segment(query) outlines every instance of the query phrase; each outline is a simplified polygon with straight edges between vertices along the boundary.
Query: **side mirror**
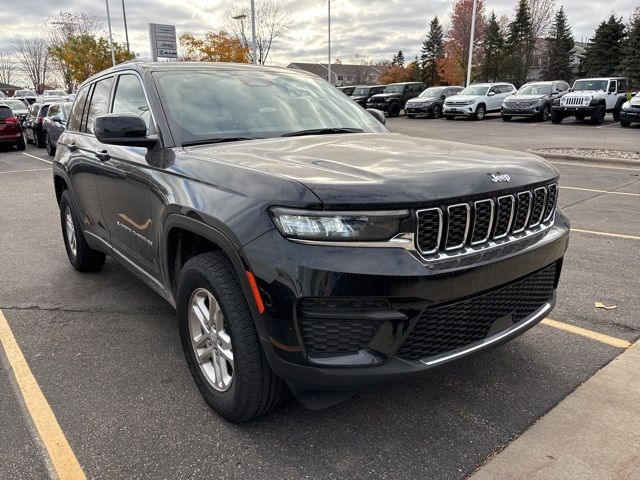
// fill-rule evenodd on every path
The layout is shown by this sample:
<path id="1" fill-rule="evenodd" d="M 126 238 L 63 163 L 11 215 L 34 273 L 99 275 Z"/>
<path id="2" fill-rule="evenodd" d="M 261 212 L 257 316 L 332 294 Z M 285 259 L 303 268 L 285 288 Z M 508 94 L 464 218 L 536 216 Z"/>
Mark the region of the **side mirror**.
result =
<path id="1" fill-rule="evenodd" d="M 58 115 L 56 115 L 51 118 L 51 120 L 52 122 L 57 123 L 63 123 L 63 122 L 62 118 Z"/>
<path id="2" fill-rule="evenodd" d="M 491 91 L 488 93 L 489 98 L 490 97 L 495 96 L 496 94 L 495 92 Z"/>
<path id="3" fill-rule="evenodd" d="M 383 112 L 379 110 L 370 108 L 365 110 L 370 114 L 383 125 L 386 125 L 386 120 L 385 116 Z"/>
<path id="4" fill-rule="evenodd" d="M 158 141 L 158 137 L 148 137 L 146 124 L 139 116 L 132 114 L 108 114 L 96 118 L 95 129 L 95 135 L 98 141 L 105 144 L 125 146 L 131 146 L 151 148 L 156 145 Z"/>

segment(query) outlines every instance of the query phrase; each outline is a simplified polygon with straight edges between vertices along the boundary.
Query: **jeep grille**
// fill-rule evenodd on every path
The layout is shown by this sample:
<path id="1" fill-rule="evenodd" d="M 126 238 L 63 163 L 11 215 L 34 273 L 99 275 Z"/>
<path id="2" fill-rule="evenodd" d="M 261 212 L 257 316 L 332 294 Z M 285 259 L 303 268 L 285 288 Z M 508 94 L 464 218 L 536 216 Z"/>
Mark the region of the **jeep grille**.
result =
<path id="1" fill-rule="evenodd" d="M 456 203 L 417 211 L 417 229 L 416 242 L 419 252 L 424 256 L 434 255 L 468 249 L 494 241 L 500 243 L 513 240 L 532 232 L 539 231 L 544 227 L 548 227 L 553 220 L 557 202 L 557 184 L 551 184 L 546 186 L 516 192 L 506 195 L 481 199 L 473 202 Z"/>

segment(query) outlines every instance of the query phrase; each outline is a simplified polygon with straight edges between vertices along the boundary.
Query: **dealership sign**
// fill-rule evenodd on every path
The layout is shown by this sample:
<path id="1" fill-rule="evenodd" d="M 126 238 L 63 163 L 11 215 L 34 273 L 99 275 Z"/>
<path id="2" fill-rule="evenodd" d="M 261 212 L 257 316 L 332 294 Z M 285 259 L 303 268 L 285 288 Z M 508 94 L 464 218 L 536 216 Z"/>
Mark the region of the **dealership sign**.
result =
<path id="1" fill-rule="evenodd" d="M 174 25 L 156 24 L 150 23 L 149 25 L 150 47 L 153 61 L 157 61 L 158 58 L 177 58 L 177 43 L 176 30 Z"/>

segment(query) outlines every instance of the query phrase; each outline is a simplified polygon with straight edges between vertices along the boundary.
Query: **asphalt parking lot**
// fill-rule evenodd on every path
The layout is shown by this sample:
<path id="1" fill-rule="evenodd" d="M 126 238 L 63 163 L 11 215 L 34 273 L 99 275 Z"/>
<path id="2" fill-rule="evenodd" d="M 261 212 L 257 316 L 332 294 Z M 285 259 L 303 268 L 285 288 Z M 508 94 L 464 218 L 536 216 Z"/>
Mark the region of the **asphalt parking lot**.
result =
<path id="1" fill-rule="evenodd" d="M 617 344 L 570 332 L 572 326 L 632 343 L 640 336 L 640 266 L 640 168 L 610 164 L 554 163 L 561 173 L 560 205 L 572 220 L 571 246 L 565 259 L 557 306 L 550 317 L 568 328 L 562 329 L 543 323 L 512 342 L 478 358 L 431 374 L 417 382 L 364 391 L 337 407 L 312 413 L 293 401 L 269 415 L 245 426 L 227 424 L 208 408 L 193 383 L 182 354 L 173 310 L 110 258 L 100 274 L 79 274 L 69 266 L 62 241 L 50 170 L 50 157 L 30 145 L 25 153 L 0 149 L 0 310 L 87 478 L 218 478 L 347 479 L 464 479 L 625 349 Z M 523 150 L 541 147 L 573 147 L 637 149 L 640 128 L 622 130 L 610 120 L 601 127 L 571 123 L 559 127 L 519 120 L 506 124 L 496 118 L 480 122 L 410 119 L 390 119 L 389 128 L 406 134 Z M 40 437 L 33 428 L 8 361 L 0 352 L 0 479 L 42 479 L 52 471 Z M 618 308 L 607 310 L 594 308 L 594 301 Z"/>

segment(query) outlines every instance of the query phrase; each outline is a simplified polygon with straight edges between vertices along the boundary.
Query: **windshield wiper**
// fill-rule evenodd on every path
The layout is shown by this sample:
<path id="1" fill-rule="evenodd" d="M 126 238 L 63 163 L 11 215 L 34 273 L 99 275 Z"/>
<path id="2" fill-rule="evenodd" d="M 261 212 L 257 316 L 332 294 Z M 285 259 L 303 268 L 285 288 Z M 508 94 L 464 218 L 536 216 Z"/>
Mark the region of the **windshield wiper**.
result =
<path id="1" fill-rule="evenodd" d="M 363 129 L 355 128 L 322 128 L 318 129 L 312 129 L 293 132 L 283 134 L 282 137 L 306 136 L 307 135 L 327 135 L 331 134 L 352 133 L 362 133 L 365 131 Z"/>
<path id="2" fill-rule="evenodd" d="M 198 140 L 190 141 L 182 143 L 182 147 L 221 143 L 260 139 L 264 137 L 220 137 L 222 138 L 217 138 Z"/>

